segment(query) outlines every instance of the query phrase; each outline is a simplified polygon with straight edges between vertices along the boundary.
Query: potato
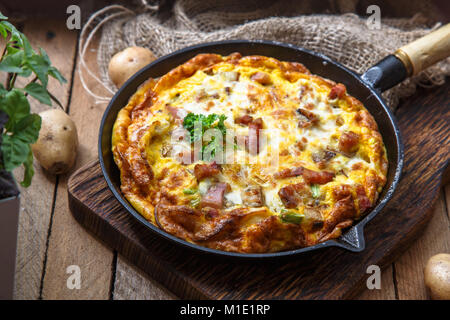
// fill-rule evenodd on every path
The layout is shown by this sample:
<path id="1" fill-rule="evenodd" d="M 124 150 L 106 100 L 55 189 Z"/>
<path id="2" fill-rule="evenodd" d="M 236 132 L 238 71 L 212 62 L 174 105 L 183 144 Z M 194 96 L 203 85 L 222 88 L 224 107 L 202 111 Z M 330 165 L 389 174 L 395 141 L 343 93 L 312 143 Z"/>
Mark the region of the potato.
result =
<path id="1" fill-rule="evenodd" d="M 36 143 L 32 145 L 32 150 L 35 157 L 42 167 L 52 174 L 60 174 L 65 173 L 73 166 L 75 162 L 78 144 L 78 140 L 76 126 L 70 117 L 63 111 L 59 109 L 51 109 L 40 113 L 42 120 L 42 124 L 38 139 Z"/>
<path id="2" fill-rule="evenodd" d="M 450 254 L 437 254 L 429 259 L 425 268 L 424 273 L 425 283 L 429 290 L 431 298 L 435 300 L 450 300 Z"/>
<path id="3" fill-rule="evenodd" d="M 109 63 L 108 70 L 110 78 L 117 87 L 121 87 L 130 77 L 142 68 L 156 59 L 155 55 L 148 49 L 140 47 L 132 46 L 134 47 L 129 47 L 115 54 L 111 59 Z"/>

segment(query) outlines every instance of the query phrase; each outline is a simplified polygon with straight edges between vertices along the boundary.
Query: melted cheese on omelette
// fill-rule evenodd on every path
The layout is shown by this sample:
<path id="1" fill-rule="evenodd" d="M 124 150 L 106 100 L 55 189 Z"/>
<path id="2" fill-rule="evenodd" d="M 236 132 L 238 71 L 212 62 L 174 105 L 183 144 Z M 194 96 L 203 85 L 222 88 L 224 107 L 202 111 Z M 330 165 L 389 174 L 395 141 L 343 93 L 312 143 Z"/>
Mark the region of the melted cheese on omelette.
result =
<path id="1" fill-rule="evenodd" d="M 185 240 L 221 250 L 244 252 L 271 252 L 307 246 L 339 236 L 342 229 L 349 226 L 374 204 L 386 181 L 387 162 L 385 149 L 374 119 L 358 100 L 348 95 L 344 86 L 311 74 L 299 63 L 281 62 L 272 58 L 234 54 L 227 57 L 210 54 L 201 54 L 156 80 L 151 79 L 142 86 L 119 113 L 113 131 L 113 156 L 121 172 L 122 191 L 131 204 L 148 220 L 170 233 Z M 215 148 L 215 157 L 205 157 L 192 152 L 194 144 L 200 144 L 200 151 L 211 141 L 204 137 L 195 143 L 185 130 L 187 117 L 200 116 L 222 117 L 226 133 L 223 139 L 228 145 Z M 218 128 L 219 120 L 211 124 L 211 128 Z"/>

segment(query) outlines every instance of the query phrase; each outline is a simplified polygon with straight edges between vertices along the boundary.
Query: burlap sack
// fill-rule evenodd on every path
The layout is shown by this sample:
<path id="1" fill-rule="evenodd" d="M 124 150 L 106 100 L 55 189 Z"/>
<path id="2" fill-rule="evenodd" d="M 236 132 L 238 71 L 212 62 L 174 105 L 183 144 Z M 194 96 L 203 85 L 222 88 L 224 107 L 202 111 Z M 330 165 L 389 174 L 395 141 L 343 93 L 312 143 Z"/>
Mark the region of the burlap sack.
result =
<path id="1" fill-rule="evenodd" d="M 112 55 L 128 46 L 135 45 L 149 48 L 159 57 L 184 47 L 203 42 L 231 39 L 260 39 L 286 42 L 324 54 L 359 73 L 364 72 L 367 68 L 405 44 L 428 33 L 440 24 L 436 24 L 430 29 L 430 18 L 420 13 L 410 18 L 385 18 L 381 12 L 382 21 L 379 29 L 370 29 L 367 23 L 367 16 L 359 16 L 353 13 L 337 14 L 304 14 L 318 11 L 317 1 L 291 1 L 287 2 L 231 0 L 212 1 L 202 0 L 179 0 L 164 6 L 150 6 L 146 0 L 144 6 L 130 10 L 117 6 L 105 9 L 92 18 L 90 23 L 102 25 L 102 32 L 98 52 L 98 62 L 101 80 L 111 93 L 117 90 L 108 77 L 107 66 Z M 397 106 L 399 98 L 410 95 L 415 91 L 416 85 L 431 85 L 442 84 L 450 73 L 450 58 L 413 77 L 383 94 L 387 102 L 391 107 Z M 330 0 L 325 2 L 327 13 L 354 12 L 358 7 L 361 11 L 361 3 L 357 0 L 350 1 Z M 408 0 L 404 10 L 419 10 L 423 12 L 434 13 L 435 9 L 431 8 L 423 1 Z M 401 5 L 401 1 L 397 1 L 397 6 Z"/>

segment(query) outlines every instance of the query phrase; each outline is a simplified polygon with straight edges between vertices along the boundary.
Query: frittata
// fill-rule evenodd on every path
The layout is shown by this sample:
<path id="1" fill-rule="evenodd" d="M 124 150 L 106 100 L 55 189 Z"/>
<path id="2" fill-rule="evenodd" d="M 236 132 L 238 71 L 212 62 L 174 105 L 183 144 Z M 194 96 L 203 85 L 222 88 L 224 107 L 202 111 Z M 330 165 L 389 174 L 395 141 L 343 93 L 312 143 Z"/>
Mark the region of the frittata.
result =
<path id="1" fill-rule="evenodd" d="M 247 253 L 277 252 L 309 246 L 340 236 L 343 229 L 348 228 L 374 205 L 385 183 L 388 166 L 385 148 L 376 123 L 360 101 L 348 94 L 344 85 L 312 74 L 299 62 L 283 62 L 264 56 L 241 56 L 238 52 L 226 56 L 205 53 L 198 55 L 156 80 L 151 78 L 141 86 L 119 113 L 113 129 L 112 148 L 114 159 L 121 173 L 121 190 L 133 207 L 149 221 L 168 233 L 192 243 L 220 250 Z"/>

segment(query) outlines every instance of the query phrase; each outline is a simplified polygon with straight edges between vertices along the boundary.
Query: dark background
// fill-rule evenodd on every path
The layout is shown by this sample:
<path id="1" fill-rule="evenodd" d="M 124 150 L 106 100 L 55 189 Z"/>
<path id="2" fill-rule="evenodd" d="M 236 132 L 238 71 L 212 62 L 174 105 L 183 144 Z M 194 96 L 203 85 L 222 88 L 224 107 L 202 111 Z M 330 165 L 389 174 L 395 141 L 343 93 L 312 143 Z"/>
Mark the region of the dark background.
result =
<path id="1" fill-rule="evenodd" d="M 56 18 L 66 16 L 66 9 L 69 5 L 74 4 L 79 5 L 82 11 L 83 19 L 86 19 L 93 12 L 101 8 L 111 4 L 120 4 L 131 7 L 141 5 L 141 0 L 118 0 L 114 1 L 108 0 L 29 0 L 25 1 L 21 0 L 1 0 L 0 5 L 0 11 L 15 20 L 19 20 L 27 16 Z M 360 0 L 356 6 L 356 13 L 363 16 L 366 15 L 366 8 L 370 5 L 374 4 L 380 6 L 382 18 L 389 17 L 411 17 L 420 10 L 412 3 L 407 1 L 387 0 Z M 422 14 L 431 17 L 435 21 L 440 21 L 447 24 L 450 20 L 450 0 L 423 0 L 424 3 L 428 3 L 436 8 L 433 12 L 422 12 Z M 343 0 L 315 1 L 311 12 L 304 13 L 341 13 L 336 7 L 336 3 Z M 163 8 L 170 11 L 170 9 L 175 0 L 147 0 L 148 4 L 160 3 Z M 246 2 L 255 4 L 255 9 L 264 4 L 264 0 L 240 0 Z M 294 7 L 298 1 L 285 1 L 287 7 Z M 214 0 L 203 0 L 206 1 L 216 1 Z"/>

